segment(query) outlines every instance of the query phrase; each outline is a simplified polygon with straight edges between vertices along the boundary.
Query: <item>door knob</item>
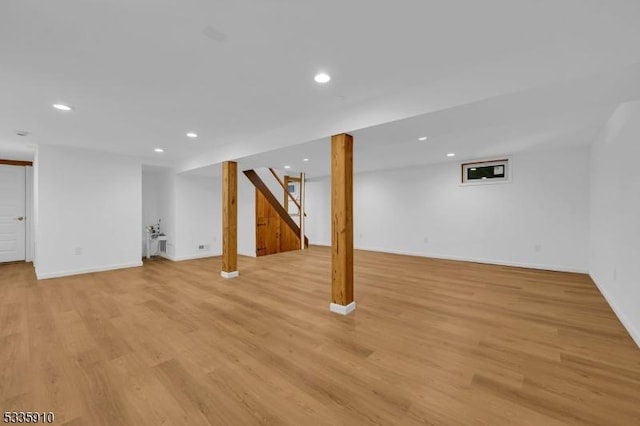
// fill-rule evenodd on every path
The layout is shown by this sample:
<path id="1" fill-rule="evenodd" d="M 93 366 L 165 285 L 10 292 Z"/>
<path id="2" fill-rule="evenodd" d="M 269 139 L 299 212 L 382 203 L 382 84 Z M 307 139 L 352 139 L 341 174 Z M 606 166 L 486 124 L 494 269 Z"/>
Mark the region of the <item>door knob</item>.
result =
<path id="1" fill-rule="evenodd" d="M 19 221 L 23 221 L 24 219 L 25 218 L 21 216 L 22 217 L 15 218 Z"/>

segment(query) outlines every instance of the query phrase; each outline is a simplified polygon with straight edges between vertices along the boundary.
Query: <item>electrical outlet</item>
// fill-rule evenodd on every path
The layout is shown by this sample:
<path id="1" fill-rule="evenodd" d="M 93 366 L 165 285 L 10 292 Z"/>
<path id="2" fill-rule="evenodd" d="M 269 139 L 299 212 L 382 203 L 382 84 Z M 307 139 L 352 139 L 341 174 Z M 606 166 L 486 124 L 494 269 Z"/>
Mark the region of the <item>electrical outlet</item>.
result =
<path id="1" fill-rule="evenodd" d="M 541 250 L 542 249 L 540 244 L 536 244 L 534 247 L 535 252 L 540 252 Z"/>
<path id="2" fill-rule="evenodd" d="M 74 255 L 82 255 L 82 248 L 80 247 L 76 247 L 74 250 Z"/>
<path id="3" fill-rule="evenodd" d="M 427 244 L 428 244 L 429 240 L 428 237 L 425 236 L 423 240 L 424 243 Z"/>
<path id="4" fill-rule="evenodd" d="M 205 249 L 205 245 L 199 245 L 198 248 L 199 250 L 203 250 Z"/>

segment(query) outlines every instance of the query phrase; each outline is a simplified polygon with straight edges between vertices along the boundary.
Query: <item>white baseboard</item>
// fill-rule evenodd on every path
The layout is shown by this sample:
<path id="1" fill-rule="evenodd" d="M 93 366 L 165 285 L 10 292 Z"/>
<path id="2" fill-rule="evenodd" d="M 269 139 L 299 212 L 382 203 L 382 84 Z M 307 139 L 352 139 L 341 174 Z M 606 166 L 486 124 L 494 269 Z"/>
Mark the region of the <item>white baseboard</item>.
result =
<path id="1" fill-rule="evenodd" d="M 588 274 L 588 270 L 582 268 L 558 266 L 554 265 L 536 264 L 524 262 L 517 262 L 505 260 L 493 259 L 475 258 L 459 256 L 439 255 L 439 254 L 416 252 L 390 249 L 386 249 L 374 247 L 355 247 L 355 250 L 369 251 L 428 258 L 459 261 L 507 266 L 534 269 L 575 273 Z M 311 245 L 331 247 L 331 243 L 321 243 L 315 242 Z"/>
<path id="2" fill-rule="evenodd" d="M 224 278 L 229 279 L 234 278 L 239 276 L 239 272 L 237 271 L 229 272 L 221 271 L 221 276 Z"/>
<path id="3" fill-rule="evenodd" d="M 425 253 L 388 249 L 384 249 L 372 247 L 359 247 L 355 249 L 357 250 L 372 251 L 411 256 L 448 260 L 460 261 L 505 266 L 554 271 L 587 274 L 588 270 L 580 268 L 551 265 L 529 263 L 525 262 L 518 262 L 505 260 L 477 258 L 458 256 L 441 255 L 430 253 Z"/>
<path id="4" fill-rule="evenodd" d="M 354 301 L 346 305 L 341 305 L 333 303 L 330 303 L 330 311 L 342 315 L 347 315 L 352 312 L 356 309 L 356 302 Z"/>
<path id="5" fill-rule="evenodd" d="M 331 243 L 329 242 L 311 242 L 310 240 L 309 245 L 310 246 L 316 246 L 331 247 Z"/>
<path id="6" fill-rule="evenodd" d="M 238 255 L 243 256 L 256 258 L 257 256 L 255 252 L 252 253 L 243 251 L 238 251 Z"/>
<path id="7" fill-rule="evenodd" d="M 39 273 L 36 266 L 36 276 L 38 280 L 50 279 L 53 278 L 69 276 L 114 270 L 138 267 L 140 267 L 144 264 L 140 260 L 139 262 L 135 262 L 124 264 L 113 265 L 97 267 L 76 269 L 76 270 L 59 271 L 55 272 Z"/>
<path id="8" fill-rule="evenodd" d="M 207 252 L 205 253 L 200 253 L 192 255 L 179 256 L 175 256 L 164 253 L 163 252 L 160 256 L 166 259 L 173 261 L 181 261 L 192 260 L 211 257 L 215 257 L 222 256 L 222 252 Z M 254 257 L 255 258 L 257 254 L 250 254 L 243 252 L 238 252 L 238 256 Z"/>
<path id="9" fill-rule="evenodd" d="M 221 256 L 221 253 L 217 252 L 204 252 L 190 255 L 176 256 L 169 255 L 165 253 L 161 254 L 161 257 L 165 258 L 169 260 L 179 262 L 177 261 L 182 261 L 199 259 L 213 257 Z"/>
<path id="10" fill-rule="evenodd" d="M 591 273 L 589 275 L 596 286 L 616 315 L 620 321 L 632 338 L 638 347 L 640 348 L 640 330 L 636 329 L 634 325 L 623 313 L 615 301 L 611 296 L 605 289 L 605 287 L 598 283 L 598 281 Z"/>

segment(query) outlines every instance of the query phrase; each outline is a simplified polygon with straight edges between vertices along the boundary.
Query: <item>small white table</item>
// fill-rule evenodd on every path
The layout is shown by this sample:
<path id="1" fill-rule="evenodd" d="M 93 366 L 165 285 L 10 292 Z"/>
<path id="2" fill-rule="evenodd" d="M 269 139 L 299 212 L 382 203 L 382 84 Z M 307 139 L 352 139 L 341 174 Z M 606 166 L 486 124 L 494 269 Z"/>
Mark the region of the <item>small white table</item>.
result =
<path id="1" fill-rule="evenodd" d="M 146 239 L 146 257 L 148 260 L 151 256 L 151 242 L 156 241 L 158 245 L 154 255 L 158 255 L 161 252 L 165 252 L 165 249 L 160 242 L 167 241 L 167 236 L 163 235 L 153 234 L 148 232 Z"/>

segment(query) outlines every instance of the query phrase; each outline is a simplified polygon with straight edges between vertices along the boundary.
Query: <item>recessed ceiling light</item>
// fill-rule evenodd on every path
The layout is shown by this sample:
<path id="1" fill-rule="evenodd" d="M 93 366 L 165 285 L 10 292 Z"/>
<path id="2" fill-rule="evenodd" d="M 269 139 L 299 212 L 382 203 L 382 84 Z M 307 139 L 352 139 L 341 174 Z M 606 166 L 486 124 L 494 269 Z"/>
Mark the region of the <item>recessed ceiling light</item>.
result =
<path id="1" fill-rule="evenodd" d="M 164 149 L 160 148 L 155 148 L 154 151 L 158 153 L 163 153 L 164 151 Z"/>
<path id="2" fill-rule="evenodd" d="M 308 162 L 310 160 L 308 158 L 304 158 L 303 160 L 304 162 Z"/>
<path id="3" fill-rule="evenodd" d="M 328 74 L 324 73 L 318 73 L 314 78 L 314 79 L 317 83 L 321 83 L 323 84 L 328 82 L 332 79 L 331 78 Z"/>
<path id="4" fill-rule="evenodd" d="M 284 169 L 289 169 L 292 167 L 288 165 L 286 165 L 285 164 Z"/>
<path id="5" fill-rule="evenodd" d="M 67 105 L 63 104 L 53 104 L 52 106 L 56 109 L 63 111 L 71 111 L 73 108 Z"/>
<path id="6" fill-rule="evenodd" d="M 190 138 L 198 138 L 198 134 L 197 134 L 194 132 L 190 132 L 186 133 L 186 136 Z"/>
<path id="7" fill-rule="evenodd" d="M 447 157 L 454 157 L 455 155 L 455 153 L 449 153 L 448 152 Z"/>
<path id="8" fill-rule="evenodd" d="M 417 139 L 420 141 L 424 141 L 428 139 L 426 136 L 424 136 Z"/>

